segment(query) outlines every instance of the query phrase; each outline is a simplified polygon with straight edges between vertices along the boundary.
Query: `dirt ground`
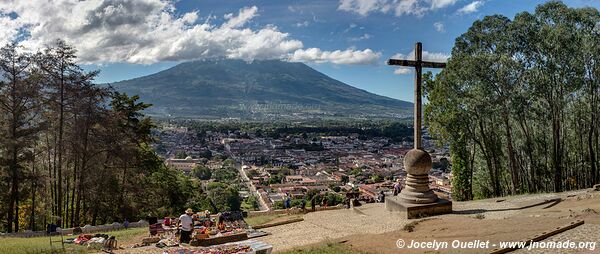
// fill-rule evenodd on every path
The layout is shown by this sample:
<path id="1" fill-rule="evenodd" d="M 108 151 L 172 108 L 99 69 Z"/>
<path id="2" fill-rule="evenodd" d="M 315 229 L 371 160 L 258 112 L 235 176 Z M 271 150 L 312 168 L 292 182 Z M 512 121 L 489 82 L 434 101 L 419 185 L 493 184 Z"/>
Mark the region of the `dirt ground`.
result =
<path id="1" fill-rule="evenodd" d="M 570 250 L 572 251 L 556 250 L 552 251 L 542 250 L 533 253 L 599 253 L 600 245 L 600 192 L 590 192 L 584 190 L 572 192 L 526 195 L 475 201 L 453 203 L 453 213 L 420 220 L 406 220 L 401 213 L 387 212 L 382 204 L 371 204 L 356 208 L 303 214 L 304 221 L 263 229 L 271 235 L 255 239 L 273 245 L 275 253 L 332 243 L 341 243 L 360 253 L 486 253 L 499 246 L 492 246 L 502 241 L 520 241 L 580 219 L 585 221 L 585 225 L 567 231 L 546 240 L 594 241 L 599 246 L 593 251 Z M 399 238 L 404 240 L 405 244 L 410 244 L 412 240 L 420 242 L 428 241 L 447 242 L 449 246 L 443 249 L 425 248 L 416 249 L 398 248 L 396 244 Z M 131 249 L 132 244 L 141 241 L 142 236 L 138 239 L 133 239 L 126 243 L 121 243 L 127 248 L 116 253 L 162 253 L 162 250 L 153 246 Z M 471 241 L 490 242 L 488 249 L 453 249 L 451 245 L 454 240 L 465 242 Z M 412 225 L 413 231 L 409 232 L 404 230 Z"/>
<path id="2" fill-rule="evenodd" d="M 483 249 L 454 249 L 450 246 L 454 240 L 467 241 L 490 241 L 489 249 L 484 249 L 490 251 L 495 248 L 493 245 L 501 241 L 518 241 L 534 235 L 550 228 L 561 226 L 568 223 L 569 219 L 531 218 L 515 218 L 503 220 L 500 224 L 498 220 L 489 220 L 466 217 L 450 217 L 427 220 L 419 223 L 415 226 L 413 233 L 402 230 L 387 233 L 370 235 L 356 235 L 340 240 L 345 241 L 348 246 L 365 253 L 399 253 L 400 249 L 396 246 L 396 242 L 401 238 L 407 246 L 413 241 L 424 242 L 434 241 L 441 242 L 448 242 L 448 247 L 437 250 L 425 248 L 411 249 L 404 247 L 401 253 L 481 253 Z"/>
<path id="3" fill-rule="evenodd" d="M 364 253 L 478 253 L 487 252 L 497 248 L 500 241 L 521 241 L 549 230 L 566 225 L 574 220 L 581 219 L 585 221 L 586 227 L 580 226 L 579 232 L 583 229 L 593 232 L 582 232 L 562 238 L 573 241 L 593 240 L 600 244 L 600 234 L 597 230 L 600 226 L 600 193 L 581 193 L 579 194 L 568 194 L 550 199 L 544 199 L 526 198 L 522 201 L 518 198 L 508 198 L 502 202 L 517 204 L 512 208 L 505 208 L 517 211 L 505 217 L 495 218 L 486 218 L 486 211 L 482 210 L 475 215 L 471 214 L 461 215 L 454 214 L 436 217 L 416 223 L 412 232 L 408 232 L 403 229 L 380 234 L 362 234 L 341 238 L 337 240 L 352 248 Z M 490 241 L 489 249 L 454 249 L 451 245 L 454 240 L 465 241 Z M 407 247 L 412 240 L 420 242 L 431 241 L 448 242 L 448 248 L 430 248 L 408 249 Z M 596 251 L 571 251 L 575 253 L 600 253 L 597 246 Z M 406 245 L 401 249 L 395 245 L 400 238 Z M 551 250 L 543 253 L 564 253 L 563 251 Z M 569 234 L 569 230 L 562 234 Z"/>

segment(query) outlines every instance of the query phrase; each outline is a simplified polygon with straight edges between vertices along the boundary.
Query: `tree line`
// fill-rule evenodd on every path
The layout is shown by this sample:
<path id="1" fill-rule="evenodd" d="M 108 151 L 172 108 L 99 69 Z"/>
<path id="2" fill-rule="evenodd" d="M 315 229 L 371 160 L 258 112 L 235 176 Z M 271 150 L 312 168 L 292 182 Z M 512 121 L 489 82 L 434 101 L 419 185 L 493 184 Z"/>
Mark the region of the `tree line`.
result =
<path id="1" fill-rule="evenodd" d="M 242 133 L 242 137 L 248 137 L 248 133 L 252 133 L 259 137 L 281 138 L 290 135 L 300 136 L 306 139 L 308 135 L 338 136 L 358 134 L 360 139 L 367 139 L 375 137 L 386 137 L 396 141 L 412 141 L 412 133 L 413 131 L 408 119 L 399 119 L 347 120 L 340 120 L 314 120 L 303 122 L 299 121 L 293 122 L 255 122 L 243 121 L 239 122 L 235 121 L 228 122 L 210 121 L 200 121 L 188 120 L 184 121 L 170 120 L 168 122 L 187 127 L 197 132 L 200 137 L 204 137 L 207 131 L 226 133 L 233 133 L 238 132 Z"/>
<path id="2" fill-rule="evenodd" d="M 93 83 L 98 71 L 86 72 L 76 64 L 76 49 L 61 40 L 39 52 L 31 53 L 15 44 L 6 45 L 0 49 L 0 175 L 0 213 L 0 231 L 43 230 L 46 224 L 57 223 L 62 227 L 80 226 L 86 224 L 96 225 L 126 219 L 133 220 L 164 207 L 184 207 L 189 201 L 189 195 L 181 195 L 183 199 L 163 199 L 166 193 L 177 193 L 186 186 L 185 179 L 166 167 L 149 145 L 152 140 L 150 131 L 154 124 L 140 112 L 151 105 L 140 102 L 137 96 L 130 97 L 105 86 L 98 86 Z"/>
<path id="3" fill-rule="evenodd" d="M 424 89 L 428 100 L 425 111 L 426 120 L 431 132 L 450 147 L 453 177 L 453 197 L 458 200 L 537 192 L 558 192 L 588 187 L 600 182 L 600 165 L 598 152 L 600 148 L 598 119 L 600 112 L 600 14 L 596 8 L 570 8 L 559 2 L 548 2 L 537 7 L 534 13 L 522 12 L 512 19 L 499 15 L 488 16 L 475 22 L 468 31 L 456 39 L 447 67 L 436 76 L 429 74 L 425 77 Z"/>

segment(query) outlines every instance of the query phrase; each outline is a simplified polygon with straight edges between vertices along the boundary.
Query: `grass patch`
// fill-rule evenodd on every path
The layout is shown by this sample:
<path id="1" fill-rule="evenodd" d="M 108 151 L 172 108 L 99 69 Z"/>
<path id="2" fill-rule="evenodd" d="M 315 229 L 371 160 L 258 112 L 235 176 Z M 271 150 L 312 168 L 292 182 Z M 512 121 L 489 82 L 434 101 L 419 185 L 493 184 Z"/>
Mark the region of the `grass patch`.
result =
<path id="1" fill-rule="evenodd" d="M 249 217 L 244 219 L 248 225 L 252 226 L 257 226 L 275 222 L 293 219 L 300 218 L 303 216 L 301 215 L 293 215 L 279 214 L 275 214 L 273 215 L 264 215 L 252 217 Z"/>
<path id="2" fill-rule="evenodd" d="M 418 223 L 417 221 L 412 221 L 414 222 L 409 223 L 405 225 L 404 224 L 403 230 L 409 232 L 413 232 L 415 227 Z"/>
<path id="3" fill-rule="evenodd" d="M 61 242 L 53 242 L 53 247 L 50 246 L 49 237 L 16 238 L 6 237 L 8 238 L 0 238 L 0 253 L 7 254 L 47 254 L 62 253 Z M 103 232 L 102 233 L 117 237 L 118 244 L 144 234 L 148 234 L 148 227 L 143 227 L 141 228 L 134 228 L 126 230 Z M 83 246 L 72 244 L 65 244 L 66 253 L 78 253 L 99 252 L 96 250 L 89 250 Z M 57 240 L 61 238 L 58 236 L 53 236 L 52 239 Z M 72 236 L 64 236 L 65 239 L 74 237 Z"/>
<path id="4" fill-rule="evenodd" d="M 244 219 L 248 225 L 253 226 L 261 225 L 269 222 L 274 220 L 275 219 L 280 217 L 282 215 L 265 215 L 261 216 L 249 217 Z"/>
<path id="5" fill-rule="evenodd" d="M 363 253 L 349 247 L 339 243 L 330 243 L 320 246 L 311 247 L 303 248 L 299 248 L 287 251 L 281 252 L 281 254 L 337 254 L 341 253 L 348 254 L 359 254 Z"/>
<path id="6" fill-rule="evenodd" d="M 430 220 L 432 218 L 425 218 L 427 219 L 422 219 L 410 222 L 410 223 L 404 225 L 403 230 L 409 232 L 413 232 L 416 226 L 420 223 L 424 221 Z"/>

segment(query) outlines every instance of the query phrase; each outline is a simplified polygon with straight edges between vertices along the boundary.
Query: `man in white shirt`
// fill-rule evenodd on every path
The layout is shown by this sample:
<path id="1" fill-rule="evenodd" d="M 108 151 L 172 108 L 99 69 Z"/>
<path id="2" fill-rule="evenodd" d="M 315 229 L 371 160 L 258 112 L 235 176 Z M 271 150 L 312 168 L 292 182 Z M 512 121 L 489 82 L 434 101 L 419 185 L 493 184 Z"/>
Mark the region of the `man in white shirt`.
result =
<path id="1" fill-rule="evenodd" d="M 192 216 L 194 211 L 190 208 L 188 208 L 185 212 L 185 214 L 182 214 L 179 218 L 179 226 L 181 230 L 180 241 L 182 243 L 189 243 L 191 239 L 190 239 L 192 231 L 193 231 L 193 220 Z"/>

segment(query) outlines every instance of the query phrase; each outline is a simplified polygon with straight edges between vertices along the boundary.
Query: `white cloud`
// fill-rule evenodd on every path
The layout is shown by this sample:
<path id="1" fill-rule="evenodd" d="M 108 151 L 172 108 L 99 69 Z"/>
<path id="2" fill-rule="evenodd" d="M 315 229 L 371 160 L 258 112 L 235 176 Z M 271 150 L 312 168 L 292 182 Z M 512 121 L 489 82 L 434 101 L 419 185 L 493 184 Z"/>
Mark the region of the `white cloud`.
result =
<path id="1" fill-rule="evenodd" d="M 388 0 L 341 0 L 337 10 L 340 10 L 357 13 L 363 16 L 365 16 L 371 12 L 375 11 L 379 11 L 385 13 L 391 9 L 392 7 Z"/>
<path id="2" fill-rule="evenodd" d="M 338 10 L 357 13 L 362 16 L 367 16 L 369 13 L 376 12 L 386 13 L 392 10 L 396 16 L 409 15 L 422 16 L 427 12 L 447 7 L 455 4 L 459 0 L 340 0 Z"/>
<path id="3" fill-rule="evenodd" d="M 361 51 L 352 49 L 329 51 L 323 51 L 317 48 L 310 48 L 305 50 L 304 49 L 296 50 L 289 60 L 291 61 L 306 62 L 312 62 L 319 63 L 330 62 L 336 64 L 371 64 L 376 63 L 379 58 L 381 54 L 378 52 L 374 52 L 370 49 L 366 49 Z"/>
<path id="4" fill-rule="evenodd" d="M 413 73 L 413 72 L 412 68 L 404 67 L 400 67 L 394 70 L 394 74 L 399 75 L 404 75 Z"/>
<path id="5" fill-rule="evenodd" d="M 447 62 L 447 59 L 451 56 L 449 55 L 444 53 L 438 52 L 436 52 L 422 51 L 422 57 L 424 61 L 441 62 Z M 406 54 L 397 53 L 390 58 L 394 59 L 399 59 L 414 60 L 415 58 L 415 52 L 413 49 L 410 53 Z M 400 67 L 394 70 L 394 74 L 400 75 L 404 75 L 413 73 L 413 68 L 411 67 Z"/>
<path id="6" fill-rule="evenodd" d="M 342 32 L 345 33 L 346 33 L 352 30 L 358 26 L 358 25 L 354 23 L 350 23 L 348 27 Z"/>
<path id="7" fill-rule="evenodd" d="M 459 0 L 431 0 L 430 2 L 429 0 L 432 9 L 436 9 L 443 8 L 450 6 L 456 3 Z"/>
<path id="8" fill-rule="evenodd" d="M 71 0 L 50 1 L 44 0 L 5 0 L 0 2 L 0 43 L 6 43 L 18 39 L 24 47 L 34 50 L 42 48 L 60 38 L 75 46 L 78 50 L 79 60 L 83 63 L 103 63 L 122 62 L 142 64 L 149 64 L 164 61 L 179 61 L 219 57 L 248 60 L 261 59 L 292 59 L 297 52 L 301 55 L 305 52 L 303 43 L 272 25 L 251 29 L 246 26 L 258 15 L 258 8 L 254 6 L 240 9 L 237 13 L 224 14 L 222 24 L 215 24 L 216 17 L 210 16 L 200 22 L 198 12 L 179 13 L 170 0 L 91 0 L 87 1 Z M 357 60 L 380 55 L 372 50 L 359 50 L 350 49 L 343 51 L 321 52 L 328 57 L 315 58 L 320 62 L 334 62 L 339 64 L 365 62 Z M 334 52 L 347 52 L 342 55 Z"/>
<path id="9" fill-rule="evenodd" d="M 19 29 L 22 25 L 21 22 L 13 20 L 9 16 L 5 15 L 0 15 L 0 45 L 4 45 L 10 43 L 12 38 L 16 38 L 17 37 L 19 33 Z"/>
<path id="10" fill-rule="evenodd" d="M 445 53 L 437 52 L 422 51 L 422 57 L 424 61 L 441 62 L 447 62 L 447 59 L 451 56 Z M 398 53 L 392 56 L 393 59 L 401 59 L 414 60 L 415 58 L 415 53 L 414 48 L 410 53 L 406 54 L 404 54 Z"/>
<path id="11" fill-rule="evenodd" d="M 445 27 L 443 23 L 441 22 L 435 22 L 433 25 L 435 30 L 441 33 L 445 32 Z"/>
<path id="12" fill-rule="evenodd" d="M 373 37 L 369 34 L 364 34 L 364 35 L 357 37 L 352 37 L 348 39 L 351 41 L 359 41 L 366 40 L 371 38 Z"/>
<path id="13" fill-rule="evenodd" d="M 297 27 L 306 27 L 310 24 L 309 23 L 308 21 L 303 21 L 305 22 L 299 22 L 294 25 Z"/>
<path id="14" fill-rule="evenodd" d="M 255 6 L 251 6 L 253 7 L 248 7 L 240 9 L 238 15 L 236 16 L 235 17 L 233 13 L 231 13 L 224 15 L 224 18 L 228 20 L 227 22 L 222 25 L 222 27 L 227 28 L 236 28 L 241 27 L 247 22 L 253 18 L 257 15 L 256 13 L 259 9 Z"/>
<path id="15" fill-rule="evenodd" d="M 482 1 L 474 1 L 464 6 L 457 11 L 458 13 L 463 14 L 467 14 L 477 12 L 480 7 L 483 6 L 484 2 Z"/>

